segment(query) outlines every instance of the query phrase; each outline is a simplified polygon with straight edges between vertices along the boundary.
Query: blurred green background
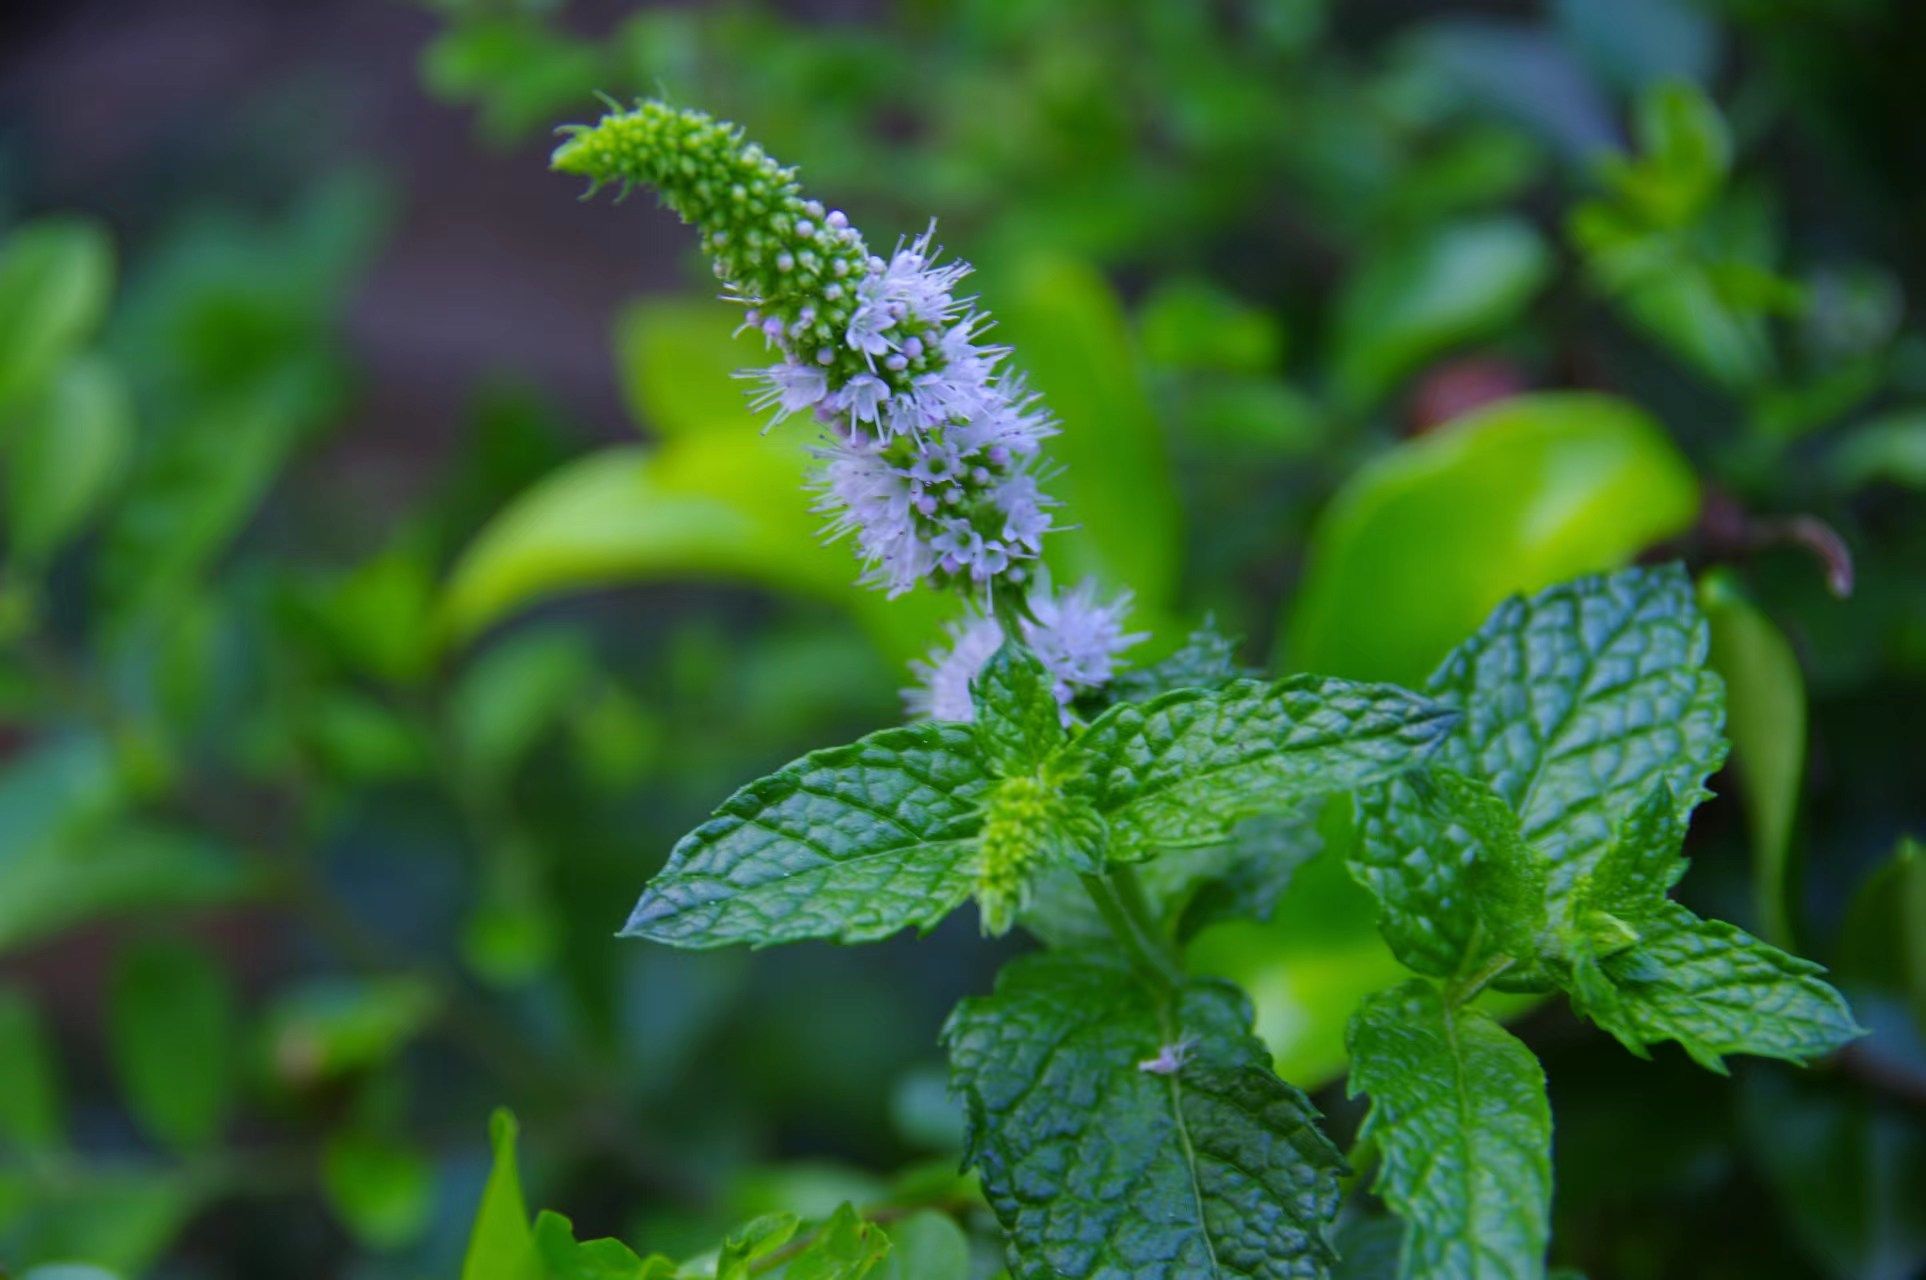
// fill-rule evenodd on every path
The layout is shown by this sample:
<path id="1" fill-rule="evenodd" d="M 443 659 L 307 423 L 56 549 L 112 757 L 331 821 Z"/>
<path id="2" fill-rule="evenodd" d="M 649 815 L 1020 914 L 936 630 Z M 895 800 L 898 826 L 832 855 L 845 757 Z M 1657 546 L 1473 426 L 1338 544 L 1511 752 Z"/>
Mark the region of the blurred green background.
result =
<path id="1" fill-rule="evenodd" d="M 952 1171 L 959 1137 L 934 1039 L 943 1015 L 1024 941 L 983 942 L 962 915 L 924 941 L 689 956 L 611 937 L 671 842 L 747 776 L 897 718 L 907 659 L 940 642 L 945 602 L 859 591 L 848 549 L 816 545 L 798 428 L 762 437 L 728 372 L 753 361 L 681 228 L 647 201 L 585 203 L 544 165 L 550 127 L 599 112 L 593 93 L 658 94 L 737 119 L 884 245 L 932 217 L 1066 429 L 1051 446 L 1070 523 L 1050 549 L 1057 578 L 1133 589 L 1149 658 L 1213 615 L 1258 665 L 1415 682 L 1504 595 L 1641 558 L 1683 556 L 1701 576 L 1736 752 L 1693 833 L 1690 897 L 1833 966 L 1872 1036 L 1808 1074 L 1748 1064 L 1728 1083 L 1667 1052 L 1642 1065 L 1561 1011 L 1523 1011 L 1517 1028 L 1547 1062 L 1558 1125 L 1555 1259 L 1601 1278 L 1767 1276 L 1902 1280 L 1926 1274 L 1926 855 L 1904 842 L 1926 826 L 1926 328 L 1926 9 L 1907 0 L 1220 0 L 839 0 L 632 5 L 531 0 L 14 1 L 0 30 L 0 1276 L 454 1277 L 490 1164 L 489 1111 L 514 1109 L 529 1198 L 647 1249 L 694 1254 L 755 1212 L 932 1202 L 969 1229 L 978 1277 L 995 1272 L 995 1239 Z M 1345 815 L 1334 810 L 1267 922 L 1192 919 L 1192 962 L 1246 983 L 1284 1075 L 1314 1090 L 1342 1140 L 1358 1119 L 1338 1080 L 1344 1017 L 1399 975 L 1339 863 Z"/>

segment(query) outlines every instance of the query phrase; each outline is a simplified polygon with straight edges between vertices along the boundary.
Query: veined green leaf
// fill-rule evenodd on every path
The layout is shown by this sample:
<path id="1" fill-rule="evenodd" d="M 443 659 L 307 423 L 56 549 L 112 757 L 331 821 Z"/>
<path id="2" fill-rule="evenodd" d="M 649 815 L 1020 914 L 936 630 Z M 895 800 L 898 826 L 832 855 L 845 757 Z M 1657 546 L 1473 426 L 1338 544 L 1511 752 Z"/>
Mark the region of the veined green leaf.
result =
<path id="1" fill-rule="evenodd" d="M 985 1194 L 1009 1236 L 1010 1268 L 1017 1280 L 1100 1274 L 1124 1280 L 1167 1280 L 1203 1276 L 1263 1280 L 1323 1276 L 1334 1258 L 1324 1233 L 1336 1209 L 1342 1158 L 1316 1128 L 1317 1114 L 1302 1094 L 1273 1075 L 1262 1044 L 1249 1033 L 1249 1002 L 1226 984 L 1202 979 L 1173 992 L 1150 990 L 1108 951 L 1052 951 L 1025 957 L 1002 970 L 994 996 L 964 1000 L 945 1027 L 954 1087 L 964 1100 L 971 1124 L 968 1158 L 982 1173 Z"/>
<path id="2" fill-rule="evenodd" d="M 982 802 L 993 781 L 978 759 L 970 725 L 925 722 L 875 733 L 851 745 L 815 752 L 739 791 L 708 821 L 677 843 L 665 868 L 649 885 L 622 933 L 695 949 L 743 943 L 759 946 L 808 938 L 833 938 L 847 942 L 879 939 L 907 927 L 931 928 L 970 894 Z"/>
<path id="3" fill-rule="evenodd" d="M 1105 712 L 1074 742 L 1074 755 L 1087 771 L 1074 785 L 1109 822 L 1116 852 L 1137 857 L 1159 846 L 1208 844 L 1226 839 L 1237 820 L 1267 811 L 1275 812 L 1309 796 L 1370 785 L 1416 765 L 1453 729 L 1455 712 L 1395 687 L 1300 675 L 1276 682 L 1236 679 L 1212 689 L 1177 690 L 1142 704 L 1118 704 Z"/>
<path id="4" fill-rule="evenodd" d="M 972 685 L 976 716 L 974 723 L 976 741 L 984 759 L 1005 776 L 1035 770 L 1069 739 L 1050 675 L 1032 652 L 1006 642 L 978 675 Z"/>
<path id="5" fill-rule="evenodd" d="M 1680 904 L 1670 903 L 1641 927 L 1638 945 L 1596 963 L 1606 983 L 1581 984 L 1574 994 L 1575 1006 L 1641 1057 L 1652 1043 L 1675 1040 L 1700 1064 L 1724 1075 L 1723 1055 L 1750 1054 L 1801 1063 L 1834 1051 L 1861 1034 L 1840 994 L 1820 979 L 1823 967 L 1773 948 L 1725 922 L 1701 919 Z"/>
<path id="6" fill-rule="evenodd" d="M 1449 1007 L 1434 985 L 1415 981 L 1367 1000 L 1352 1020 L 1348 1037 L 1352 1060 L 1350 1093 L 1369 1093 L 1372 1104 L 1359 1138 L 1375 1142 L 1382 1160 L 1374 1188 L 1407 1223 L 1398 1274 L 1411 1280 L 1533 1280 L 1544 1275 L 1552 1189 L 1551 1148 L 1552 1123 L 1543 1070 L 1529 1049 L 1481 1011 Z"/>
<path id="7" fill-rule="evenodd" d="M 1500 606 L 1479 632 L 1457 648 L 1426 685 L 1427 695 L 1464 712 L 1464 723 L 1437 753 L 1435 764 L 1486 781 L 1518 817 L 1520 836 L 1545 860 L 1554 919 L 1576 884 L 1609 849 L 1623 820 L 1658 783 L 1667 787 L 1683 816 L 1704 793 L 1701 785 L 1723 760 L 1721 682 L 1705 666 L 1707 639 L 1687 575 L 1676 566 L 1585 578 Z M 1477 847 L 1462 827 L 1436 821 L 1412 780 L 1395 779 L 1361 797 L 1362 836 L 1352 868 L 1381 903 L 1381 928 L 1403 961 L 1418 971 L 1442 977 L 1455 973 L 1474 944 L 1475 916 L 1444 907 L 1458 899 Z"/>

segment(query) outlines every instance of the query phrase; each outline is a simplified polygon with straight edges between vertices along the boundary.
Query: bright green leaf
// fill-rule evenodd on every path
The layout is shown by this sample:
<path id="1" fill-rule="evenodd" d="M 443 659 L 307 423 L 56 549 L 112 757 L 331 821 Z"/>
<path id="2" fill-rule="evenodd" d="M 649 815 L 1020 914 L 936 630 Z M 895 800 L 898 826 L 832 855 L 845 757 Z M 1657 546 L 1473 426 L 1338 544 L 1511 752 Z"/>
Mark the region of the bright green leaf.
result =
<path id="1" fill-rule="evenodd" d="M 541 1271 L 520 1180 L 517 1158 L 518 1125 L 512 1113 L 500 1108 L 491 1116 L 489 1128 L 493 1162 L 469 1237 L 460 1280 L 541 1280 Z"/>
<path id="2" fill-rule="evenodd" d="M 233 1100 L 236 1029 L 235 996 L 222 969 L 201 950 L 183 943 L 156 941 L 132 946 L 121 952 L 112 981 L 109 1026 L 114 1065 L 130 1109 L 149 1134 L 178 1149 L 204 1148 L 217 1138 Z"/>
<path id="3" fill-rule="evenodd" d="M 882 1229 L 864 1220 L 851 1205 L 845 1203 L 814 1231 L 804 1247 L 783 1269 L 784 1280 L 860 1280 L 869 1275 L 891 1250 L 891 1239 Z"/>
<path id="4" fill-rule="evenodd" d="M 758 335 L 737 341 L 731 336 L 741 324 L 741 313 L 708 297 L 650 297 L 630 304 L 616 319 L 613 336 L 616 362 L 628 408 L 637 423 L 663 440 L 681 440 L 721 431 L 737 431 L 752 417 L 746 406 L 746 386 L 736 375 L 740 370 L 768 363 L 772 357 Z"/>
<path id="5" fill-rule="evenodd" d="M 330 1135 L 323 1149 L 321 1167 L 322 1187 L 336 1213 L 364 1246 L 377 1251 L 395 1250 L 416 1241 L 428 1226 L 434 1205 L 434 1172 L 427 1160 L 415 1149 L 385 1136 L 350 1127 Z"/>
<path id="6" fill-rule="evenodd" d="M 676 1280 L 678 1269 L 672 1261 L 660 1254 L 641 1259 L 622 1242 L 609 1237 L 577 1243 L 570 1220 L 550 1211 L 543 1211 L 536 1219 L 533 1233 L 534 1247 L 543 1269 L 543 1280 Z"/>
<path id="7" fill-rule="evenodd" d="M 20 227 L 0 242 L 0 412 L 15 408 L 89 338 L 107 311 L 114 282 L 114 250 L 106 230 L 96 222 L 71 219 L 47 219 Z"/>
<path id="8" fill-rule="evenodd" d="M 1271 1280 L 1322 1274 L 1334 1258 L 1324 1233 L 1336 1209 L 1342 1160 L 1316 1127 L 1317 1114 L 1302 1094 L 1273 1075 L 1263 1045 L 1249 1033 L 1250 1005 L 1227 984 L 1200 979 L 1174 992 L 1152 991 L 1108 951 L 1051 951 L 1023 957 L 1001 971 L 994 996 L 964 1000 L 945 1027 L 954 1087 L 964 1100 L 970 1119 L 969 1159 L 982 1173 L 985 1194 L 1008 1234 L 1012 1275 L 1021 1280 L 1099 1274 L 1124 1280 L 1206 1275 Z"/>
<path id="9" fill-rule="evenodd" d="M 851 745 L 815 752 L 740 790 L 705 823 L 676 845 L 664 870 L 650 883 L 622 933 L 686 947 L 776 943 L 807 938 L 833 938 L 847 942 L 874 940 L 908 927 L 931 928 L 969 895 L 982 802 L 992 782 L 978 759 L 970 725 L 925 722 L 875 733 Z"/>
<path id="10" fill-rule="evenodd" d="M 1183 538 L 1175 481 L 1121 305 L 1108 281 L 1093 266 L 1073 259 L 1037 256 L 1006 270 L 985 271 L 981 294 L 996 320 L 996 340 L 1014 347 L 1013 366 L 1024 373 L 1062 429 L 1045 444 L 1045 455 L 1058 471 L 1048 488 L 1074 516 L 1045 543 L 1046 557 L 1061 582 L 1072 584 L 1091 576 L 1110 589 L 1128 585 L 1149 615 L 1168 607 L 1177 582 Z"/>
<path id="11" fill-rule="evenodd" d="M 1529 1049 L 1483 1012 L 1449 1006 L 1430 982 L 1415 981 L 1367 1000 L 1351 1023 L 1349 1042 L 1353 1060 L 1349 1092 L 1370 1094 L 1372 1104 L 1359 1137 L 1375 1144 L 1381 1160 L 1373 1189 L 1407 1222 L 1398 1274 L 1411 1280 L 1522 1280 L 1543 1275 L 1552 1191 L 1551 1150 L 1552 1122 L 1543 1069 Z"/>
<path id="12" fill-rule="evenodd" d="M 117 369 L 98 358 L 79 358 L 64 365 L 14 426 L 7 475 L 8 516 L 14 555 L 30 565 L 44 562 L 86 525 L 122 473 L 133 441 L 132 406 Z"/>
<path id="13" fill-rule="evenodd" d="M 798 1217 L 793 1213 L 777 1212 L 760 1216 L 731 1233 L 722 1243 L 715 1271 L 715 1280 L 748 1280 L 753 1263 L 780 1248 L 794 1236 L 800 1225 Z"/>
<path id="14" fill-rule="evenodd" d="M 1623 401 L 1583 392 L 1522 395 L 1467 415 L 1421 439 L 1400 446 L 1358 472 L 1333 499 L 1312 535 L 1308 571 L 1284 636 L 1282 667 L 1415 685 L 1505 597 L 1618 566 L 1651 544 L 1685 531 L 1697 515 L 1699 489 L 1688 465 L 1650 417 Z"/>
<path id="15" fill-rule="evenodd" d="M 1804 776 L 1807 712 L 1802 670 L 1789 642 L 1768 617 L 1746 599 L 1727 573 L 1709 574 L 1700 584 L 1700 600 L 1710 627 L 1709 662 L 1725 681 L 1728 727 L 1752 840 L 1755 894 L 1765 934 L 1772 941 L 1785 944 L 1792 936 L 1793 828 Z"/>
<path id="16" fill-rule="evenodd" d="M 1437 226 L 1419 238 L 1368 258 L 1347 283 L 1337 305 L 1332 360 L 1337 393 L 1349 404 L 1362 407 L 1374 402 L 1424 362 L 1450 348 L 1491 335 L 1515 320 L 1549 279 L 1553 267 L 1551 252 L 1540 235 L 1522 220 L 1502 217 Z"/>

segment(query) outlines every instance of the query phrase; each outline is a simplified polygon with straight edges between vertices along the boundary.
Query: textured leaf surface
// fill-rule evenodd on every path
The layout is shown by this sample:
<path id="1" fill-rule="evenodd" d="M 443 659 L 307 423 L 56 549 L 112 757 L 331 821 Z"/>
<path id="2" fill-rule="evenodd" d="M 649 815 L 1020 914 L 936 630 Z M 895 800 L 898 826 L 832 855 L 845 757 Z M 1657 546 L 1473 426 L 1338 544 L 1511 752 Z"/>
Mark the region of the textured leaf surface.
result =
<path id="1" fill-rule="evenodd" d="M 679 946 L 700 948 L 742 943 L 761 945 L 816 937 L 851 942 L 878 939 L 907 927 L 930 928 L 969 895 L 980 801 L 992 780 L 978 762 L 969 725 L 925 723 L 881 731 L 847 746 L 813 753 L 735 793 L 711 819 L 677 843 L 665 868 L 647 887 L 623 933 Z"/>
<path id="2" fill-rule="evenodd" d="M 971 686 L 976 713 L 975 734 L 982 755 L 1006 775 L 1032 770 L 1064 744 L 1067 735 L 1051 678 L 1039 660 L 1027 649 L 1006 644 L 995 653 Z"/>
<path id="3" fill-rule="evenodd" d="M 1236 657 L 1237 641 L 1221 632 L 1212 620 L 1207 619 L 1202 626 L 1191 632 L 1183 646 L 1159 662 L 1122 672 L 1112 680 L 1106 691 L 1117 701 L 1141 701 L 1179 689 L 1214 686 L 1232 678 L 1255 676 L 1260 673 L 1239 664 Z"/>
<path id="4" fill-rule="evenodd" d="M 1724 922 L 1701 919 L 1679 904 L 1669 903 L 1642 930 L 1638 946 L 1599 962 L 1610 988 L 1585 990 L 1574 999 L 1579 1008 L 1641 1057 L 1648 1045 L 1674 1039 L 1700 1064 L 1723 1073 L 1722 1055 L 1740 1053 L 1804 1062 L 1832 1051 L 1861 1034 L 1842 996 L 1819 977 L 1823 967 L 1781 951 Z"/>
<path id="5" fill-rule="evenodd" d="M 1238 819 L 1277 811 L 1309 796 L 1372 784 L 1418 764 L 1456 724 L 1456 712 L 1396 687 L 1298 675 L 1278 682 L 1235 679 L 1215 689 L 1178 690 L 1143 704 L 1122 704 L 1104 713 L 1077 742 L 1077 751 L 1088 763 L 1083 785 L 1095 807 L 1109 820 L 1115 846 L 1128 855 L 1154 846 L 1214 843 L 1227 837 Z"/>
<path id="6" fill-rule="evenodd" d="M 1336 1207 L 1342 1159 L 1315 1127 L 1316 1113 L 1304 1096 L 1271 1073 L 1265 1048 L 1251 1035 L 1249 1003 L 1231 987 L 1204 979 L 1173 993 L 1153 993 L 1107 952 L 1056 951 L 1023 958 L 1003 970 L 994 996 L 964 1001 L 946 1028 L 954 1086 L 971 1118 L 970 1159 L 983 1174 L 985 1193 L 1009 1235 L 1012 1273 L 1019 1280 L 1099 1275 L 1119 1280 L 1278 1280 L 1325 1275 L 1333 1256 L 1322 1234 Z"/>
<path id="7" fill-rule="evenodd" d="M 1656 784 L 1668 786 L 1683 815 L 1703 796 L 1702 783 L 1724 760 L 1721 683 L 1705 666 L 1707 639 L 1685 572 L 1674 566 L 1583 578 L 1500 606 L 1480 631 L 1456 650 L 1426 685 L 1429 695 L 1464 712 L 1464 722 L 1435 756 L 1435 764 L 1487 782 L 1518 816 L 1520 836 L 1546 860 L 1553 902 L 1563 898 L 1610 845 L 1621 822 Z M 1464 869 L 1477 857 L 1477 838 L 1459 825 L 1436 822 L 1411 780 L 1395 780 L 1361 798 L 1362 838 L 1353 869 L 1383 904 L 1383 930 L 1402 960 L 1424 973 L 1453 973 L 1471 944 L 1473 917 L 1447 908 L 1464 894 Z"/>
<path id="8" fill-rule="evenodd" d="M 1375 1188 L 1407 1223 L 1399 1275 L 1426 1280 L 1534 1280 L 1542 1275 L 1549 1231 L 1551 1118 L 1542 1069 L 1530 1050 L 1484 1013 L 1448 1007 L 1431 983 L 1415 981 L 1367 1000 L 1352 1021 L 1349 1039 L 1353 1060 L 1350 1089 L 1373 1100 L 1361 1135 L 1376 1141 L 1382 1160 Z"/>

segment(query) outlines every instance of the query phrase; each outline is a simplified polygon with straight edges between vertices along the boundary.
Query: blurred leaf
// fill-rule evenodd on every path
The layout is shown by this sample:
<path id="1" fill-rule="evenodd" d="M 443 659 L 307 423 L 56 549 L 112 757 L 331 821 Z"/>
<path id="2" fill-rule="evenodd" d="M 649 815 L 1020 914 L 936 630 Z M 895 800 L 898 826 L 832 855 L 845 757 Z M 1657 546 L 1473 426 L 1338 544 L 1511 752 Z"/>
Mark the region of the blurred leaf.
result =
<path id="1" fill-rule="evenodd" d="M 545 1280 L 676 1280 L 678 1270 L 673 1262 L 659 1254 L 642 1259 L 620 1241 L 608 1238 L 577 1242 L 570 1221 L 556 1213 L 544 1211 L 535 1220 L 533 1239 Z"/>
<path id="2" fill-rule="evenodd" d="M 1309 397 L 1278 379 L 1213 374 L 1184 389 L 1185 445 L 1203 455 L 1220 459 L 1248 452 L 1289 458 L 1312 455 L 1329 435 L 1323 413 Z"/>
<path id="3" fill-rule="evenodd" d="M 1902 839 L 1890 858 L 1865 879 L 1853 897 L 1841 937 L 1838 969 L 1843 982 L 1892 992 L 1907 998 L 1921 1033 L 1926 1035 L 1926 849 L 1916 839 Z"/>
<path id="4" fill-rule="evenodd" d="M 129 1276 L 144 1275 L 216 1188 L 208 1179 L 183 1169 L 83 1169 L 65 1178 L 28 1180 L 25 1202 L 13 1223 L 0 1225 L 0 1244 L 8 1263 L 32 1267 L 41 1263 L 92 1264 Z"/>
<path id="5" fill-rule="evenodd" d="M 764 1215 L 733 1231 L 722 1243 L 715 1270 L 715 1280 L 747 1280 L 751 1273 L 751 1264 L 786 1244 L 796 1233 L 800 1223 L 796 1214 L 784 1212 Z"/>
<path id="6" fill-rule="evenodd" d="M 105 228 L 92 221 L 60 218 L 38 221 L 17 229 L 0 242 L 0 415 L 16 407 L 91 336 L 109 307 L 115 268 L 113 246 Z"/>
<path id="7" fill-rule="evenodd" d="M 534 1250 L 534 1243 L 517 1167 L 518 1126 L 512 1113 L 498 1108 L 490 1119 L 490 1141 L 493 1153 L 493 1163 L 468 1242 L 460 1280 L 541 1280 L 541 1267 Z"/>
<path id="8" fill-rule="evenodd" d="M 236 999 L 222 970 L 203 951 L 184 943 L 158 940 L 130 945 L 118 957 L 111 987 L 108 1028 L 114 1068 L 130 1109 L 145 1130 L 171 1147 L 187 1151 L 208 1146 L 218 1137 L 234 1097 Z"/>
<path id="9" fill-rule="evenodd" d="M 1715 69 L 1719 34 L 1708 15 L 1685 0 L 1556 0 L 1551 7 L 1556 22 L 1592 68 L 1616 86 L 1633 91 L 1665 78 L 1707 81 Z"/>
<path id="10" fill-rule="evenodd" d="M 7 475 L 8 510 L 13 554 L 30 565 L 42 563 L 85 526 L 121 476 L 133 440 L 132 410 L 126 390 L 115 367 L 98 358 L 82 357 L 60 367 L 45 391 L 15 425 Z"/>
<path id="11" fill-rule="evenodd" d="M 0 848 L 0 951 L 104 916 L 202 906 L 234 901 L 252 891 L 256 881 L 227 848 L 198 833 L 130 823 L 110 825 L 83 838 Z"/>
<path id="12" fill-rule="evenodd" d="M 463 672 L 448 702 L 449 729 L 464 766 L 479 788 L 500 786 L 543 735 L 561 722 L 570 705 L 582 697 L 596 673 L 594 659 L 581 633 L 553 627 L 515 634 L 481 652 Z"/>
<path id="13" fill-rule="evenodd" d="M 433 660 L 432 610 L 434 586 L 432 565 L 421 539 L 403 536 L 323 589 L 317 605 L 320 619 L 344 657 L 357 669 L 394 684 L 414 685 L 426 675 Z"/>
<path id="14" fill-rule="evenodd" d="M 1660 225 L 1681 225 L 1697 215 L 1719 191 L 1732 165 L 1732 142 L 1722 117 L 1705 93 L 1695 85 L 1675 81 L 1656 85 L 1639 99 L 1637 119 L 1639 154 L 1635 160 L 1608 159 L 1604 170 L 1607 181 L 1645 217 Z"/>
<path id="15" fill-rule="evenodd" d="M 1280 321 L 1271 313 L 1242 301 L 1201 276 L 1180 276 L 1161 282 L 1143 303 L 1137 318 L 1145 358 L 1154 363 L 1176 368 L 1231 373 L 1264 373 L 1276 370 L 1283 356 L 1284 336 Z"/>
<path id="16" fill-rule="evenodd" d="M 437 1013 L 437 998 L 426 980 L 406 975 L 364 980 L 318 979 L 279 994 L 268 1014 L 266 1030 L 268 1050 L 280 1075 L 291 1083 L 305 1085 L 360 1071 L 389 1060 L 426 1027 Z"/>
<path id="17" fill-rule="evenodd" d="M 1541 393 L 1498 402 L 1385 454 L 1358 472 L 1334 497 L 1313 531 L 1306 573 L 1281 646 L 1283 668 L 1416 684 L 1505 597 L 1623 564 L 1643 548 L 1684 531 L 1697 514 L 1698 484 L 1684 460 L 1649 416 L 1623 401 L 1587 393 Z"/>
<path id="18" fill-rule="evenodd" d="M 126 493 L 105 529 L 99 567 L 103 587 L 111 600 L 132 611 L 161 606 L 188 588 L 239 532 L 267 492 L 308 424 L 299 411 L 300 388 L 284 382 L 201 411 L 155 441 L 155 448 L 136 465 Z"/>
<path id="19" fill-rule="evenodd" d="M 364 1245 L 376 1251 L 396 1250 L 417 1240 L 429 1224 L 434 1198 L 433 1168 L 417 1150 L 393 1139 L 356 1128 L 347 1128 L 330 1135 L 322 1151 L 321 1172 L 323 1189 L 335 1212 Z"/>
<path id="20" fill-rule="evenodd" d="M 1889 414 L 1854 430 L 1833 452 L 1828 466 L 1835 483 L 1848 492 L 1880 480 L 1918 490 L 1926 490 L 1926 410 L 1914 409 Z"/>
<path id="21" fill-rule="evenodd" d="M 0 987 L 0 1044 L 7 1047 L 0 1055 L 0 1149 L 35 1152 L 56 1148 L 64 1139 L 65 1123 L 61 1096 L 60 1073 L 52 1042 L 38 1010 L 26 992 L 13 987 Z"/>
<path id="22" fill-rule="evenodd" d="M 1445 225 L 1369 257 L 1348 280 L 1336 305 L 1331 358 L 1335 388 L 1345 402 L 1357 408 L 1373 403 L 1424 362 L 1453 347 L 1495 334 L 1516 320 L 1551 276 L 1552 256 L 1542 237 L 1525 222 L 1504 217 Z"/>
<path id="23" fill-rule="evenodd" d="M 1787 1071 L 1749 1071 L 1740 1083 L 1740 1126 L 1753 1160 L 1777 1194 L 1777 1204 L 1810 1258 L 1837 1280 L 1915 1280 L 1926 1265 L 1926 1142 L 1915 1118 L 1893 1110 L 1874 1094 L 1843 1090 L 1825 1077 L 1802 1078 Z"/>
<path id="24" fill-rule="evenodd" d="M 871 1203 L 883 1198 L 887 1185 L 877 1177 L 850 1166 L 824 1161 L 797 1161 L 755 1166 L 743 1171 L 730 1185 L 725 1196 L 725 1209 L 732 1219 L 745 1220 L 775 1213 L 792 1212 L 803 1219 L 826 1219 L 847 1202 Z"/>
<path id="25" fill-rule="evenodd" d="M 741 313 L 708 297 L 672 297 L 642 299 L 626 307 L 616 320 L 613 337 L 617 369 L 627 405 L 636 423 L 663 440 L 690 439 L 717 432 L 737 430 L 751 418 L 745 402 L 747 388 L 735 375 L 739 370 L 770 362 L 774 354 L 765 352 L 759 337 L 734 339 L 732 335 L 741 322 Z M 807 433 L 808 424 L 798 421 L 777 430 Z"/>
<path id="26" fill-rule="evenodd" d="M 824 546 L 802 482 L 802 446 L 793 439 L 763 438 L 744 422 L 734 430 L 677 442 L 659 451 L 639 447 L 611 448 L 573 461 L 531 487 L 486 526 L 454 566 L 442 603 L 442 618 L 453 638 L 469 639 L 508 613 L 555 594 L 589 587 L 701 577 L 740 580 L 845 605 L 863 621 L 887 653 L 901 658 L 921 653 L 952 606 L 932 592 L 917 592 L 893 602 L 855 582 L 860 569 L 844 545 Z"/>
<path id="27" fill-rule="evenodd" d="M 864 1220 L 850 1204 L 844 1203 L 817 1228 L 804 1248 L 782 1268 L 784 1280 L 861 1280 L 870 1275 L 891 1250 L 892 1239 L 879 1227 Z"/>
<path id="28" fill-rule="evenodd" d="M 1155 617 L 1173 601 L 1184 538 L 1174 478 L 1132 344 L 1123 309 L 1106 279 L 1090 265 L 1073 259 L 1037 256 L 1007 271 L 985 272 L 983 295 L 997 322 L 996 339 L 1014 347 L 1013 367 L 1027 375 L 1061 425 L 1061 434 L 1045 442 L 1044 457 L 1063 470 L 1046 487 L 1063 505 L 1065 528 L 1046 541 L 1046 557 L 1061 583 L 1074 584 L 1092 575 L 1109 591 L 1129 586 L 1147 615 L 1137 620 L 1156 631 Z"/>
<path id="29" fill-rule="evenodd" d="M 1715 570 L 1700 582 L 1699 599 L 1710 628 L 1709 663 L 1725 682 L 1727 734 L 1732 741 L 1753 848 L 1755 896 L 1765 938 L 1782 946 L 1790 945 L 1796 923 L 1793 917 L 1793 831 L 1804 775 L 1807 715 L 1804 676 L 1789 642 L 1768 617 L 1748 601 L 1729 572 Z"/>
<path id="30" fill-rule="evenodd" d="M 967 1238 L 952 1218 L 925 1209 L 889 1226 L 888 1233 L 893 1248 L 874 1273 L 876 1280 L 970 1280 L 970 1252 Z"/>

